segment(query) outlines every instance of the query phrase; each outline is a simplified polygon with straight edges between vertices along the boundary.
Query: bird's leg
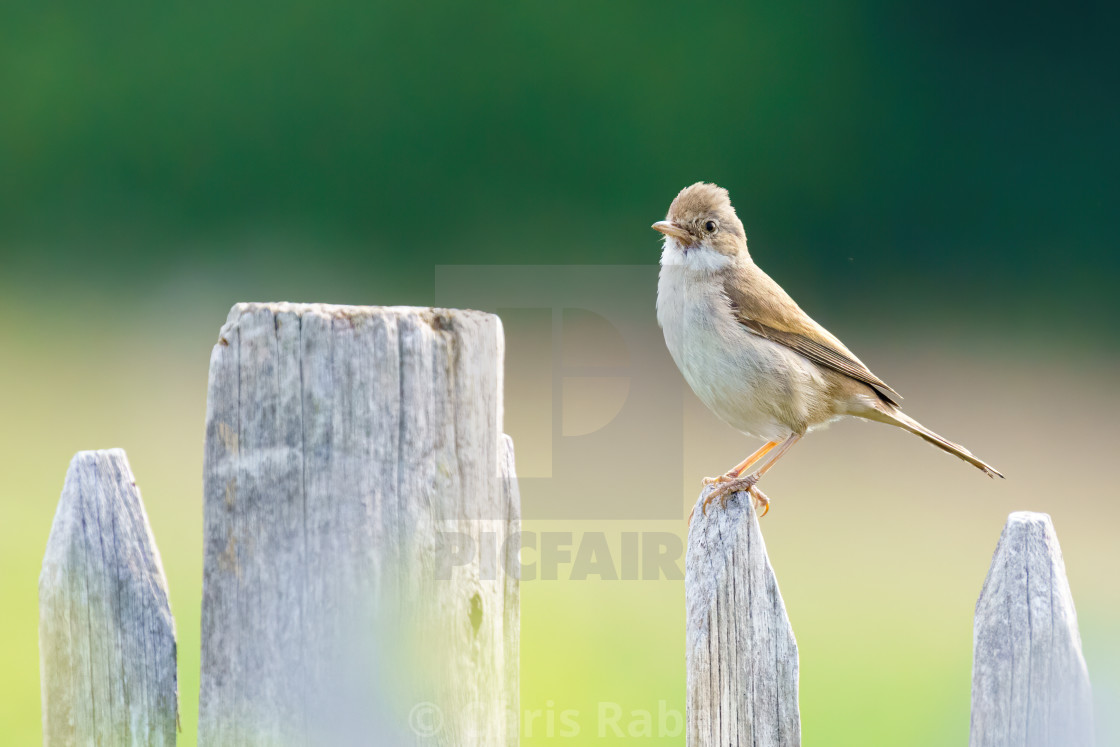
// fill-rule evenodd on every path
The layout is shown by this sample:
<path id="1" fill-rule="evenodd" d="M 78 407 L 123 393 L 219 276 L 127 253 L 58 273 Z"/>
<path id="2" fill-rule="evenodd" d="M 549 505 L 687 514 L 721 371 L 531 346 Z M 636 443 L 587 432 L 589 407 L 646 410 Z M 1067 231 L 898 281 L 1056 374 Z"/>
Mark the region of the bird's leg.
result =
<path id="1" fill-rule="evenodd" d="M 769 501 L 761 491 L 753 492 L 758 481 L 792 446 L 802 435 L 794 433 L 781 443 L 763 466 L 751 475 L 736 477 L 723 482 L 706 496 L 702 504 L 702 508 L 705 514 L 708 506 L 712 501 L 718 498 L 722 508 L 726 508 L 726 503 L 730 496 L 736 492 L 747 491 L 755 500 L 768 509 Z"/>
<path id="2" fill-rule="evenodd" d="M 737 465 L 724 474 L 718 477 L 705 477 L 703 480 L 704 485 L 723 483 L 731 480 L 737 478 L 752 467 L 758 461 L 769 453 L 779 442 L 771 441 L 765 444 Z"/>

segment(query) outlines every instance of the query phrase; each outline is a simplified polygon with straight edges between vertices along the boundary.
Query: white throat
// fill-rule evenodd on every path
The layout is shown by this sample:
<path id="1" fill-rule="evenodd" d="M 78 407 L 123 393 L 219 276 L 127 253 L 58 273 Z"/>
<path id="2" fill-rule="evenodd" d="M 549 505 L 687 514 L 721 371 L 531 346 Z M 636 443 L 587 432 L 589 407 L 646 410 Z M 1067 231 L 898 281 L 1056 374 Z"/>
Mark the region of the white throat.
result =
<path id="1" fill-rule="evenodd" d="M 675 239 L 671 237 L 666 237 L 660 262 L 662 266 L 677 266 L 698 272 L 710 273 L 722 270 L 730 266 L 733 262 L 733 258 L 718 252 L 705 242 L 695 246 L 685 248 Z"/>

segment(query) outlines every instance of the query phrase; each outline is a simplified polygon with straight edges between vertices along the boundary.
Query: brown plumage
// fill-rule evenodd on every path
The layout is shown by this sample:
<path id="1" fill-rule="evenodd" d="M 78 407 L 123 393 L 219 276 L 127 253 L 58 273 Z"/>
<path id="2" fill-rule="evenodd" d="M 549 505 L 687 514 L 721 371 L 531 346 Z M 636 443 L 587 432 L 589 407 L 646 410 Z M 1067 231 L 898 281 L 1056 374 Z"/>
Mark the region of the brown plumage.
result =
<path id="1" fill-rule="evenodd" d="M 790 348 L 816 363 L 868 385 L 886 402 L 893 405 L 899 405 L 901 397 L 896 391 L 876 376 L 834 336 L 804 313 L 779 285 L 753 264 L 748 268 L 739 268 L 724 281 L 724 292 L 728 298 L 733 312 L 740 323 L 753 333 Z M 744 288 L 751 288 L 751 293 L 744 292 Z M 753 277 L 744 277 L 749 272 Z"/>
<path id="2" fill-rule="evenodd" d="M 816 322 L 772 279 L 754 263 L 747 249 L 745 232 L 724 188 L 699 182 L 682 190 L 672 202 L 666 219 L 652 226 L 665 235 L 658 292 L 658 315 L 671 355 L 698 396 L 720 417 L 743 432 L 763 438 L 768 444 L 721 477 L 708 480 L 722 485 L 708 497 L 725 496 L 733 490 L 750 490 L 760 502 L 766 500 L 753 485 L 794 442 L 814 427 L 844 416 L 855 416 L 903 428 L 995 477 L 1003 475 L 963 447 L 932 432 L 900 410 L 901 395 L 870 371 L 840 340 Z M 769 460 L 747 478 L 742 476 L 752 465 L 769 454 Z"/>

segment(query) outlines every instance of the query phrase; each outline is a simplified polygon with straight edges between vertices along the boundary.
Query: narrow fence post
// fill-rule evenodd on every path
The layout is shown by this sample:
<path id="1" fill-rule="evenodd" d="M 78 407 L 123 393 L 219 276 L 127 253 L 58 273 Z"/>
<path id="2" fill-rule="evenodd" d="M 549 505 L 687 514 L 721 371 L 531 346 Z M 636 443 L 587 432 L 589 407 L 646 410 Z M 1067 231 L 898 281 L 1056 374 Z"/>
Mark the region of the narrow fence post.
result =
<path id="1" fill-rule="evenodd" d="M 71 462 L 51 529 L 39 581 L 40 620 L 39 637 L 44 745 L 175 745 L 177 720 L 176 641 L 165 576 L 139 493 L 123 449 L 78 452 Z"/>
<path id="2" fill-rule="evenodd" d="M 501 433 L 503 339 L 498 317 L 473 311 L 285 304 L 239 304 L 232 309 L 212 353 L 206 418 L 204 570 L 199 745 L 337 744 L 504 746 L 518 743 L 518 581 L 515 573 L 520 514 L 510 441 Z"/>
<path id="3" fill-rule="evenodd" d="M 974 650 L 970 747 L 1082 747 L 1094 744 L 1091 693 L 1087 669 L 1082 653 L 1076 613 L 1058 540 L 1049 515 L 1042 513 L 1018 512 L 1010 514 L 999 541 L 976 608 L 974 627 Z"/>
<path id="4" fill-rule="evenodd" d="M 798 657 L 795 639 L 749 496 L 739 492 L 723 508 L 713 502 L 705 515 L 698 501 L 690 526 L 686 556 L 687 746 L 692 747 L 795 747 L 801 743 L 798 697 Z M 701 503 L 712 487 L 701 493 Z"/>

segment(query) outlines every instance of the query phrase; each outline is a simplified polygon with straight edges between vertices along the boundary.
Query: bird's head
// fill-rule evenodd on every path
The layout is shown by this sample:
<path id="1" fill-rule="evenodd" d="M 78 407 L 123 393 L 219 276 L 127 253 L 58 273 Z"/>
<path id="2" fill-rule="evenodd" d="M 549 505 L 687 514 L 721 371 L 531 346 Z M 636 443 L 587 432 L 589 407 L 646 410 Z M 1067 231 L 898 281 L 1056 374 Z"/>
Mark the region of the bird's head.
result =
<path id="1" fill-rule="evenodd" d="M 662 264 L 682 264 L 698 269 L 720 269 L 733 263 L 740 255 L 747 256 L 745 232 L 743 226 L 730 202 L 727 190 L 710 183 L 698 182 L 681 190 L 671 204 L 666 219 L 653 224 L 652 228 L 665 234 Z"/>

